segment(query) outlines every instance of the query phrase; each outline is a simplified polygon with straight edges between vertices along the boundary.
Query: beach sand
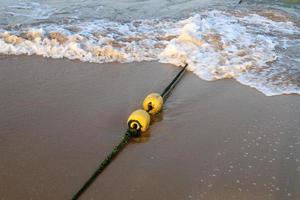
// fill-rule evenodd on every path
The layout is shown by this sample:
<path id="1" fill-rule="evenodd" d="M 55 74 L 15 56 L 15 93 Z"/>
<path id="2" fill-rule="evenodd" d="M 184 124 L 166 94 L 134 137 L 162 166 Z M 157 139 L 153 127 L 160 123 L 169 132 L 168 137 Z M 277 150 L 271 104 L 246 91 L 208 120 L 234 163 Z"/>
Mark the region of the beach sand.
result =
<path id="1" fill-rule="evenodd" d="M 213 200 L 235 199 L 240 200 L 271 200 L 300 199 L 300 95 L 287 95 L 268 97 L 256 90 L 229 79 L 211 82 L 203 81 L 189 71 L 177 86 L 166 103 L 163 111 L 155 120 L 150 129 L 143 138 L 130 143 L 86 192 L 81 199 L 108 200 L 151 200 L 155 199 L 178 200 L 190 199 Z M 152 62 L 122 64 L 96 64 L 60 59 L 48 59 L 36 56 L 0 56 L 0 200 L 30 199 L 35 200 L 59 200 L 70 199 L 97 167 L 98 165 L 119 141 L 126 128 L 126 119 L 132 111 L 139 108 L 144 97 L 151 92 L 161 92 L 180 69 L 171 65 Z"/>

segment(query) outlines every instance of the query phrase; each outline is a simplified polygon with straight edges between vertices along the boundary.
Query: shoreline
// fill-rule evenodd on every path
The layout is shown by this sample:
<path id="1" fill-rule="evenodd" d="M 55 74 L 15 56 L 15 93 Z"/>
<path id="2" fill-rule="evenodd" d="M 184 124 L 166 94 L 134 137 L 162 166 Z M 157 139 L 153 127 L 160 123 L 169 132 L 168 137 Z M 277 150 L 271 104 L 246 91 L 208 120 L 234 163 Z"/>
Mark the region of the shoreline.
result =
<path id="1" fill-rule="evenodd" d="M 268 97 L 256 90 L 228 79 L 209 82 L 201 80 L 191 72 L 187 72 L 168 99 L 161 115 L 157 117 L 144 138 L 131 142 L 98 178 L 82 197 L 82 199 L 189 199 L 262 199 L 267 200 L 300 199 L 300 149 L 300 95 L 284 95 Z M 154 62 L 128 63 L 124 64 L 116 63 L 100 64 L 86 63 L 64 59 L 54 59 L 22 55 L 22 56 L 0 56 L 0 78 L 1 82 L 0 115 L 0 193 L 2 199 L 68 199 L 92 173 L 99 163 L 120 139 L 126 127 L 126 119 L 132 111 L 139 108 L 144 97 L 151 92 L 160 92 L 180 69 L 171 65 Z"/>

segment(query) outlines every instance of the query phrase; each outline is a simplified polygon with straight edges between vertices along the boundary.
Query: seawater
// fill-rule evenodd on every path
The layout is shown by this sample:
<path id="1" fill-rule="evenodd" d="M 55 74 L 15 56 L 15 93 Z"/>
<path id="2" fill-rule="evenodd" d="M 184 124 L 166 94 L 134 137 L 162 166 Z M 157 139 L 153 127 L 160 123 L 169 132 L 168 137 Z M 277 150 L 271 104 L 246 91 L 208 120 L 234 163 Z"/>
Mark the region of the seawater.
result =
<path id="1" fill-rule="evenodd" d="M 77 59 L 83 62 L 94 62 L 99 63 L 118 62 L 156 61 L 178 65 L 189 64 L 189 69 L 202 79 L 210 81 L 227 78 L 232 78 L 243 84 L 253 87 L 269 96 L 285 94 L 300 94 L 300 28 L 299 15 L 300 7 L 298 1 L 244 1 L 241 5 L 237 5 L 237 1 L 207 1 L 152 0 L 138 1 L 81 1 L 77 0 L 65 1 L 14 1 L 0 0 L 1 5 L 0 12 L 0 54 L 13 55 L 27 54 L 55 58 Z"/>

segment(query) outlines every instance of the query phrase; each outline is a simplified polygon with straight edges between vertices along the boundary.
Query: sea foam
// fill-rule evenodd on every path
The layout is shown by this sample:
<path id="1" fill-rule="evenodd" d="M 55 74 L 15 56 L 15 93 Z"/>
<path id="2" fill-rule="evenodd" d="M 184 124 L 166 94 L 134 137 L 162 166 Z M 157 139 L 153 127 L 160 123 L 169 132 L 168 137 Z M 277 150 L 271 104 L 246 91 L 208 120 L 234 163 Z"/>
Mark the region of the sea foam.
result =
<path id="1" fill-rule="evenodd" d="M 167 19 L 161 20 L 135 20 L 128 22 L 117 22 L 105 20 L 99 20 L 61 24 L 44 24 L 21 26 L 14 28 L 1 27 L 0 32 L 0 53 L 14 55 L 26 54 L 31 55 L 35 54 L 46 57 L 76 59 L 85 62 L 94 62 L 98 63 L 113 62 L 151 61 L 156 60 L 165 63 L 171 63 L 178 66 L 188 62 L 189 69 L 201 78 L 208 81 L 227 78 L 233 78 L 241 83 L 255 88 L 267 95 L 289 94 L 293 93 L 300 94 L 299 44 L 300 40 L 300 28 L 290 21 L 273 20 L 261 15 L 250 13 L 229 12 L 212 10 L 204 12 L 182 20 Z"/>

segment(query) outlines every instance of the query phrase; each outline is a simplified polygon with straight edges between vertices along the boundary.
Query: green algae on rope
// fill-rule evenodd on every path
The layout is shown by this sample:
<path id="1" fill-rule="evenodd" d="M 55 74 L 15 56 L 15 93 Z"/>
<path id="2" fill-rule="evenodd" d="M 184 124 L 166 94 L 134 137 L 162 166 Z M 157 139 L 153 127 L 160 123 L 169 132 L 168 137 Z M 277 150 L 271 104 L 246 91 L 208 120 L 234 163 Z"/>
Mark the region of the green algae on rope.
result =
<path id="1" fill-rule="evenodd" d="M 92 175 L 78 191 L 72 198 L 72 200 L 77 200 L 81 195 L 94 181 L 103 171 L 111 162 L 118 154 L 128 143 L 132 137 L 135 137 L 139 134 L 134 130 L 127 130 L 124 135 L 122 139 L 118 145 L 114 147 L 114 148 L 111 152 L 101 163 L 97 169 Z"/>

